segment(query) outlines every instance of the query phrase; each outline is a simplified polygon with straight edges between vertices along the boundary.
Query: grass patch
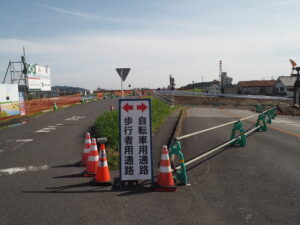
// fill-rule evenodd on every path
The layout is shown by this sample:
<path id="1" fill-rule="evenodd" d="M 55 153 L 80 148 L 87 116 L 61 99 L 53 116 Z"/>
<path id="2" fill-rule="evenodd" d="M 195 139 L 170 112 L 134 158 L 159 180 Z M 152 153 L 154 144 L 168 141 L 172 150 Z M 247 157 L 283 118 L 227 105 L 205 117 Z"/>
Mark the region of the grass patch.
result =
<path id="1" fill-rule="evenodd" d="M 96 120 L 94 129 L 97 137 L 106 137 L 108 140 L 106 148 L 107 150 L 107 156 L 109 167 L 113 170 L 119 168 L 119 153 L 118 149 L 119 145 L 119 124 L 118 111 L 109 111 L 99 116 Z M 163 122 L 176 108 L 172 108 L 167 104 L 155 98 L 150 97 L 152 110 L 151 114 L 152 118 L 152 132 L 158 129 Z"/>

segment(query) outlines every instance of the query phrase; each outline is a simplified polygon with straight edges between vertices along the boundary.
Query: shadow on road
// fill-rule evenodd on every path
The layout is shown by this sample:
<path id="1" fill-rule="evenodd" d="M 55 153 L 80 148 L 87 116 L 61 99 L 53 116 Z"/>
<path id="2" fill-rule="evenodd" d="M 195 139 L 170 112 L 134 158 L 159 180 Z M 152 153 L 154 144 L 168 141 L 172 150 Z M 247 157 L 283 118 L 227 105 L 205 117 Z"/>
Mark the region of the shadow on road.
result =
<path id="1" fill-rule="evenodd" d="M 66 194 L 71 193 L 88 193 L 107 192 L 111 192 L 111 190 L 106 190 L 104 186 L 98 186 L 96 187 L 91 185 L 91 182 L 85 182 L 83 183 L 76 184 L 70 185 L 61 186 L 51 187 L 47 187 L 45 191 L 41 190 L 42 191 L 21 191 L 21 193 L 27 193 L 25 194 L 36 193 L 62 193 Z M 84 190 L 71 190 L 69 189 L 76 188 L 87 188 L 85 187 L 90 187 L 90 189 Z"/>
<path id="2" fill-rule="evenodd" d="M 82 177 L 82 174 L 84 173 L 79 173 L 77 174 L 73 174 L 69 175 L 57 176 L 51 178 L 73 178 Z"/>
<path id="3" fill-rule="evenodd" d="M 63 165 L 51 166 L 51 168 L 62 168 L 73 167 L 77 167 L 77 164 L 75 163 L 71 164 L 67 164 Z"/>

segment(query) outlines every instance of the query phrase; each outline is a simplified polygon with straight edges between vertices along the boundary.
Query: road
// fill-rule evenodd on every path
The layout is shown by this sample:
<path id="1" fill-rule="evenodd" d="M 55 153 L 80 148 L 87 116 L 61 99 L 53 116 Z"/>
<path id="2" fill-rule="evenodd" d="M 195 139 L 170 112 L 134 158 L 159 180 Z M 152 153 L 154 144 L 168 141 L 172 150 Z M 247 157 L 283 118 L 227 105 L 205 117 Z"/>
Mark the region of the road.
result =
<path id="1" fill-rule="evenodd" d="M 98 115 L 109 109 L 111 104 L 117 105 L 117 100 L 106 100 L 77 106 L 31 119 L 24 125 L 0 130 L 0 171 L 8 168 L 25 167 L 26 171 L 12 170 L 0 175 L 0 207 L 0 225 L 17 224 L 90 224 L 225 224 L 300 224 L 300 180 L 299 176 L 300 166 L 299 137 L 300 133 L 298 129 L 299 119 L 278 117 L 272 123 L 275 129 L 271 128 L 266 132 L 258 132 L 247 138 L 246 148 L 232 147 L 205 161 L 188 167 L 188 175 L 191 186 L 180 186 L 175 193 L 154 192 L 141 186 L 128 188 L 123 190 L 115 190 L 110 187 L 93 187 L 89 185 L 89 178 L 80 177 L 81 169 L 73 166 L 74 162 L 78 161 L 83 147 L 84 134 Z M 188 112 L 182 132 L 184 134 L 224 123 L 253 113 L 248 111 L 212 108 L 192 108 Z M 196 156 L 227 140 L 230 135 L 231 127 L 225 127 L 208 133 L 192 137 L 183 141 L 183 150 L 186 160 Z M 173 114 L 154 135 L 154 165 L 157 165 L 161 145 L 166 143 L 176 121 L 176 114 Z M 296 124 L 287 127 L 287 123 L 274 122 L 278 120 Z M 254 124 L 250 121 L 244 123 L 247 129 Z M 116 170 L 113 174 L 113 178 L 117 176 Z"/>

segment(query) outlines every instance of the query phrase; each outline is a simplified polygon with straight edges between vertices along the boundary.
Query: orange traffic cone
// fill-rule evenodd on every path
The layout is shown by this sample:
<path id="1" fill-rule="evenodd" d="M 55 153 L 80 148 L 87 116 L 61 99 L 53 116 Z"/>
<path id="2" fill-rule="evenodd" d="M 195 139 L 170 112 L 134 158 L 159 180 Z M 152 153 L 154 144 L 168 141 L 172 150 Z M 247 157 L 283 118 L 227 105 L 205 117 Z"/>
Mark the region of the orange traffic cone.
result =
<path id="1" fill-rule="evenodd" d="M 92 140 L 90 152 L 88 158 L 87 168 L 85 172 L 84 170 L 83 176 L 86 177 L 94 177 L 96 174 L 98 161 L 99 159 L 98 151 L 97 147 L 96 140 L 94 137 Z"/>
<path id="2" fill-rule="evenodd" d="M 176 187 L 177 188 L 174 183 L 174 179 L 173 179 L 171 166 L 169 158 L 167 146 L 165 145 L 164 145 L 162 150 L 160 163 L 159 172 L 156 184 L 155 185 L 155 190 L 158 191 L 176 191 Z"/>
<path id="3" fill-rule="evenodd" d="M 107 161 L 106 154 L 105 146 L 106 145 L 102 144 L 100 146 L 100 154 L 97 171 L 96 176 L 91 182 L 94 185 L 100 185 L 107 186 L 112 185 L 111 181 L 110 174 Z"/>
<path id="4" fill-rule="evenodd" d="M 91 142 L 90 133 L 86 133 L 85 142 L 84 150 L 83 151 L 82 156 L 82 160 L 76 164 L 80 167 L 86 167 L 88 160 L 88 158 L 91 146 Z"/>

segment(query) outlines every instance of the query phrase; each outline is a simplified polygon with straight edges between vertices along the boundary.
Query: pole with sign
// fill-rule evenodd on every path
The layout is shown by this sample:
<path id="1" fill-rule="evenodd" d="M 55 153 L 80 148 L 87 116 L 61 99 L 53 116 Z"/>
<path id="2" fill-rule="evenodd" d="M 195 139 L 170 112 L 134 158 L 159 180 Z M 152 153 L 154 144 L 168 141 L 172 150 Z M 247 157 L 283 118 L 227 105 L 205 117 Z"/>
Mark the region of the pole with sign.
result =
<path id="1" fill-rule="evenodd" d="M 151 179 L 153 184 L 152 151 L 152 147 L 151 112 L 151 105 L 149 99 L 120 99 L 119 102 L 119 122 L 120 164 L 120 175 L 121 181 L 140 180 L 146 180 Z"/>
<path id="2" fill-rule="evenodd" d="M 129 73 L 130 69 L 131 68 L 116 68 L 116 70 L 118 73 L 121 79 L 121 85 L 122 99 L 124 99 L 123 85 L 123 81 L 125 81 Z"/>

